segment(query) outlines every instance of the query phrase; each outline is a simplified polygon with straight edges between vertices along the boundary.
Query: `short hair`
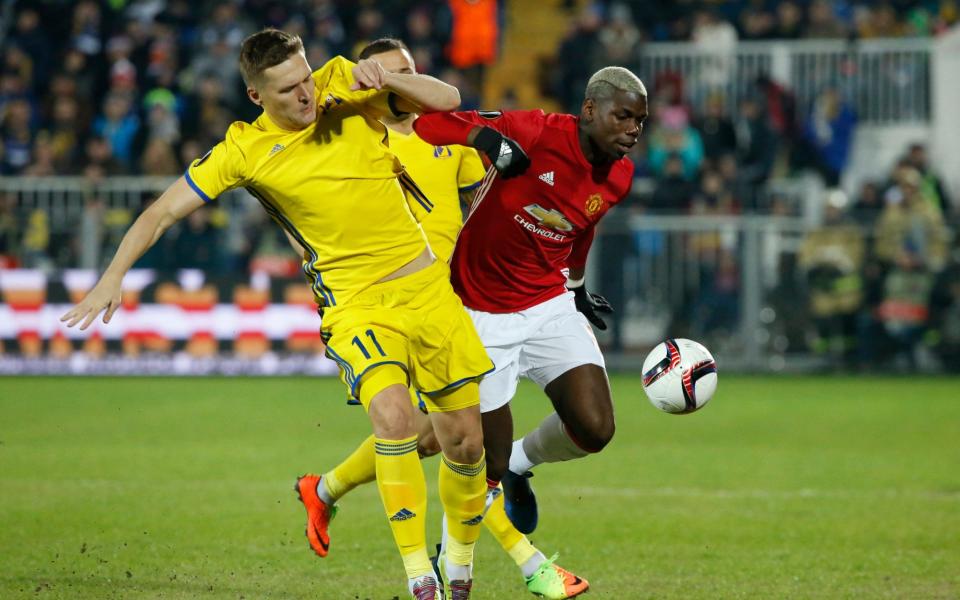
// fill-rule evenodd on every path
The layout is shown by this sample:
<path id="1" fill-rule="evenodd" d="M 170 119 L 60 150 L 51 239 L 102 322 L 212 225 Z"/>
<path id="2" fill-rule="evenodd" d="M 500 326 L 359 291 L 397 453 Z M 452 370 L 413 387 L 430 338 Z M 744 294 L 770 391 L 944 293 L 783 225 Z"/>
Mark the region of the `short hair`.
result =
<path id="1" fill-rule="evenodd" d="M 636 75 L 626 68 L 615 66 L 609 66 L 599 70 L 590 77 L 585 90 L 585 98 L 597 100 L 604 100 L 612 98 L 616 91 L 635 93 L 643 97 L 647 97 L 647 91 L 643 83 Z"/>
<path id="2" fill-rule="evenodd" d="M 273 28 L 266 28 L 247 37 L 242 43 L 239 60 L 241 74 L 245 83 L 249 86 L 254 85 L 265 70 L 284 62 L 292 55 L 304 51 L 303 42 L 299 36 Z"/>
<path id="3" fill-rule="evenodd" d="M 360 60 L 368 58 L 373 55 L 398 50 L 410 52 L 409 47 L 401 40 L 395 38 L 385 37 L 376 40 L 365 46 L 360 52 L 358 56 Z"/>

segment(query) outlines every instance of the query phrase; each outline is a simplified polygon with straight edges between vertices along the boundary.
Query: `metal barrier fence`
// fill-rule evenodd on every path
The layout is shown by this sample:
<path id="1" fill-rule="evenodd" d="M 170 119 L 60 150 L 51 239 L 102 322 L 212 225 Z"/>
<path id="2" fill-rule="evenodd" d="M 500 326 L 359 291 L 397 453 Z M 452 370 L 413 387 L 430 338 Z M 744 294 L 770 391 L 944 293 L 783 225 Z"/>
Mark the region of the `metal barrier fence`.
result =
<path id="1" fill-rule="evenodd" d="M 158 197 L 175 179 L 170 177 L 117 176 L 94 180 L 84 177 L 22 177 L 0 177 L 0 218 L 5 212 L 22 224 L 30 224 L 31 214 L 42 214 L 45 221 L 44 226 L 51 239 L 51 244 L 69 242 L 68 256 L 57 266 L 68 267 L 96 268 L 101 267 L 103 226 L 106 221 L 117 218 L 132 220 L 144 207 L 146 203 Z M 216 205 L 229 211 L 241 211 L 258 204 L 245 190 L 230 191 L 217 199 Z"/>
<path id="2" fill-rule="evenodd" d="M 907 330 L 918 333 L 928 326 L 927 316 L 906 324 L 892 319 L 884 324 L 876 319 L 877 312 L 898 290 L 892 285 L 903 273 L 895 269 L 873 272 L 874 232 L 871 227 L 848 226 L 844 245 L 815 225 L 799 217 L 740 216 L 706 217 L 637 215 L 609 221 L 594 246 L 588 278 L 592 289 L 607 296 L 617 311 L 601 341 L 609 347 L 608 360 L 616 368 L 637 369 L 642 356 L 637 355 L 668 337 L 688 337 L 706 343 L 725 368 L 739 370 L 799 370 L 824 367 L 874 366 L 899 359 L 908 368 L 938 369 L 943 362 L 932 348 L 898 335 Z M 921 291 L 919 314 L 935 313 L 933 288 L 945 278 L 932 271 L 909 274 L 909 285 Z M 960 327 L 960 296 L 950 309 Z M 848 261 L 849 271 L 840 273 L 833 271 L 836 264 Z M 941 249 L 945 251 L 950 233 L 946 230 Z M 832 291 L 822 294 L 824 280 Z"/>
<path id="3" fill-rule="evenodd" d="M 685 83 L 687 99 L 701 111 L 707 99 L 713 92 L 722 94 L 729 108 L 735 107 L 743 97 L 757 94 L 755 83 L 759 76 L 766 75 L 783 84 L 793 93 L 804 113 L 819 93 L 829 85 L 838 89 L 854 106 L 860 122 L 877 125 L 928 122 L 931 116 L 931 60 L 932 40 L 924 38 L 874 40 L 851 42 L 839 40 L 757 42 L 741 42 L 728 51 L 706 51 L 686 43 L 655 43 L 646 45 L 641 52 L 640 77 L 654 83 L 663 74 L 670 73 L 680 76 Z"/>

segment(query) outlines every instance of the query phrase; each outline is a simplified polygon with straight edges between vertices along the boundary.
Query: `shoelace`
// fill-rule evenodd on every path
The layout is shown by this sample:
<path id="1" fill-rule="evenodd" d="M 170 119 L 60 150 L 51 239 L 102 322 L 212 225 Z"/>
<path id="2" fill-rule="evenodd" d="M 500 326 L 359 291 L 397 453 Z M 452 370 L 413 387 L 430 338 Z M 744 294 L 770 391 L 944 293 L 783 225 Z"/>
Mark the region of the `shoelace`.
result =
<path id="1" fill-rule="evenodd" d="M 469 600 L 472 587 L 472 580 L 468 581 L 457 580 L 449 582 L 449 600 Z"/>

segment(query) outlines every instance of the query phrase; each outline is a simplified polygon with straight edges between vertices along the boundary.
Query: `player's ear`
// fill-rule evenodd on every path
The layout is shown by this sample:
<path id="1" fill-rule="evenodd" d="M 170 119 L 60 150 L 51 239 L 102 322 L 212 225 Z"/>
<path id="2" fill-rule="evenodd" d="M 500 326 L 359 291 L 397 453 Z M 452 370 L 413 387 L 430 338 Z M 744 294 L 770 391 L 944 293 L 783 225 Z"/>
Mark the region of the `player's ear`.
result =
<path id="1" fill-rule="evenodd" d="M 586 122 L 592 122 L 595 116 L 596 106 L 595 101 L 591 98 L 586 98 L 583 102 L 581 109 L 581 119 Z"/>
<path id="2" fill-rule="evenodd" d="M 262 100 L 259 93 L 253 86 L 247 87 L 246 91 L 249 99 L 256 105 L 262 107 Z"/>

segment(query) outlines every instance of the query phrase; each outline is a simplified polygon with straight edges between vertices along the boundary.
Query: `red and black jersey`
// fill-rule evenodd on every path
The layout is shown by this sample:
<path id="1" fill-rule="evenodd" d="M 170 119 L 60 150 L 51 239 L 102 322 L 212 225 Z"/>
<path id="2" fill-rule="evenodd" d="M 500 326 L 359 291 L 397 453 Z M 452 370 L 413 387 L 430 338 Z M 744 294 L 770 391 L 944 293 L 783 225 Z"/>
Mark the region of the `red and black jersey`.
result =
<path id="1" fill-rule="evenodd" d="M 578 137 L 578 117 L 565 114 L 546 114 L 541 110 L 503 112 L 460 112 L 453 115 L 476 125 L 491 127 L 520 144 L 530 158 L 531 166 L 523 175 L 503 180 L 492 167 L 478 189 L 471 211 L 460 233 L 451 262 L 452 280 L 455 290 L 467 307 L 485 312 L 500 313 L 516 312 L 541 303 L 565 292 L 564 268 L 584 267 L 596 224 L 607 211 L 626 196 L 632 183 L 633 163 L 626 157 L 605 166 L 594 166 L 583 156 Z M 418 121 L 428 119 L 422 124 L 429 126 L 432 115 L 423 115 Z"/>

